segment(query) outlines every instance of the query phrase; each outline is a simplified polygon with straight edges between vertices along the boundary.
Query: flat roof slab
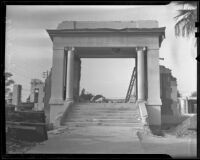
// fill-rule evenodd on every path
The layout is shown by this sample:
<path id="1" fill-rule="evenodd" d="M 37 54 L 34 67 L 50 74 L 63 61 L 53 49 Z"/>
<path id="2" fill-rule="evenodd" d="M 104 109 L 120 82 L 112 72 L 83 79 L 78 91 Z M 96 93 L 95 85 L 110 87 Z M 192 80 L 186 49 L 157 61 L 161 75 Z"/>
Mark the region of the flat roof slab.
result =
<path id="1" fill-rule="evenodd" d="M 139 20 L 137 21 L 64 21 L 59 24 L 57 28 L 59 30 L 70 29 L 100 29 L 104 28 L 115 29 L 134 28 L 158 28 L 158 21 L 154 20 Z"/>

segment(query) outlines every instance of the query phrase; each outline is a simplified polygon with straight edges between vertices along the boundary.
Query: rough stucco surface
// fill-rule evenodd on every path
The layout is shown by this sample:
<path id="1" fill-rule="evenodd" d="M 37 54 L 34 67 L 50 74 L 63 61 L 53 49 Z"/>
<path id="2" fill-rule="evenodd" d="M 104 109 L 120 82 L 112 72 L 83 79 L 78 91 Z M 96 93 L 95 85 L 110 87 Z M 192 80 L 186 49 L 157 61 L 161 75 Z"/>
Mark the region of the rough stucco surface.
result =
<path id="1" fill-rule="evenodd" d="M 104 21 L 98 21 L 100 22 L 94 21 L 64 21 L 62 22 L 58 25 L 57 29 L 87 29 L 104 28 L 120 29 L 125 28 L 158 28 L 158 21 L 154 20 L 142 20 L 138 21 Z"/>

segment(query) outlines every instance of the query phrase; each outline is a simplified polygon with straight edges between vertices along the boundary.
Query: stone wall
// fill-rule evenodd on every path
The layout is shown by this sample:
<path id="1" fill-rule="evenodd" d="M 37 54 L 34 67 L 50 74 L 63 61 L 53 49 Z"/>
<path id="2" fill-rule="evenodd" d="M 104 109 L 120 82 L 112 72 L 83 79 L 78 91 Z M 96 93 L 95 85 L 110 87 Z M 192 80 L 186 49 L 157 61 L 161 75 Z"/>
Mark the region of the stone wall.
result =
<path id="1" fill-rule="evenodd" d="M 51 77 L 52 73 L 51 70 L 48 76 L 45 81 L 45 85 L 44 90 L 45 93 L 44 98 L 44 110 L 46 118 L 46 122 L 47 124 L 49 123 L 50 115 L 50 107 L 49 102 L 51 95 Z"/>
<path id="2" fill-rule="evenodd" d="M 176 78 L 173 77 L 170 69 L 167 68 L 163 66 L 160 66 L 160 81 L 161 95 L 162 105 L 161 110 L 162 124 L 169 123 L 176 123 L 176 121 L 171 121 L 172 119 L 176 119 L 176 117 L 179 117 L 178 105 L 177 94 L 177 85 Z"/>

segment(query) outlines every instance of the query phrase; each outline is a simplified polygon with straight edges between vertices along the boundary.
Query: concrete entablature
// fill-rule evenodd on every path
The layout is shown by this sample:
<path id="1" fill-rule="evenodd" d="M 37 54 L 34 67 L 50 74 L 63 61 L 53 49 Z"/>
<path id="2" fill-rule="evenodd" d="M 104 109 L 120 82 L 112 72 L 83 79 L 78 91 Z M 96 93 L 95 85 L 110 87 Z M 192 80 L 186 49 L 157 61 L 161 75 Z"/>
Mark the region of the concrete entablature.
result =
<path id="1" fill-rule="evenodd" d="M 59 24 L 57 28 L 57 29 L 61 30 L 66 29 L 96 29 L 105 28 L 116 29 L 133 28 L 158 28 L 158 21 L 154 20 L 140 20 L 136 21 L 64 21 Z"/>
<path id="2" fill-rule="evenodd" d="M 116 22 L 118 21 L 112 21 L 108 22 L 102 21 L 97 22 L 93 21 L 65 21 L 59 24 L 57 29 L 48 29 L 47 31 L 50 37 L 53 42 L 54 49 L 60 49 L 66 47 L 137 47 L 141 45 L 153 49 L 159 49 L 160 46 L 165 36 L 165 27 L 158 28 L 158 22 L 156 21 L 143 20 L 144 21 L 122 21 Z"/>

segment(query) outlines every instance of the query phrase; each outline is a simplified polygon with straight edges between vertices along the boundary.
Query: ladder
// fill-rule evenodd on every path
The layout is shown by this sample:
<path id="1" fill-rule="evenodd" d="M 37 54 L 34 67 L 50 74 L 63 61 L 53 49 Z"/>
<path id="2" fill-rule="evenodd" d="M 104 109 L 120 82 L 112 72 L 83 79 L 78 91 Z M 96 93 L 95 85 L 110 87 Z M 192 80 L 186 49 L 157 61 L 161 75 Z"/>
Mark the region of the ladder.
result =
<path id="1" fill-rule="evenodd" d="M 131 78 L 128 90 L 126 95 L 125 102 L 126 104 L 130 99 L 130 98 L 132 91 L 134 83 L 136 79 L 136 67 L 134 67 L 131 77 Z"/>

